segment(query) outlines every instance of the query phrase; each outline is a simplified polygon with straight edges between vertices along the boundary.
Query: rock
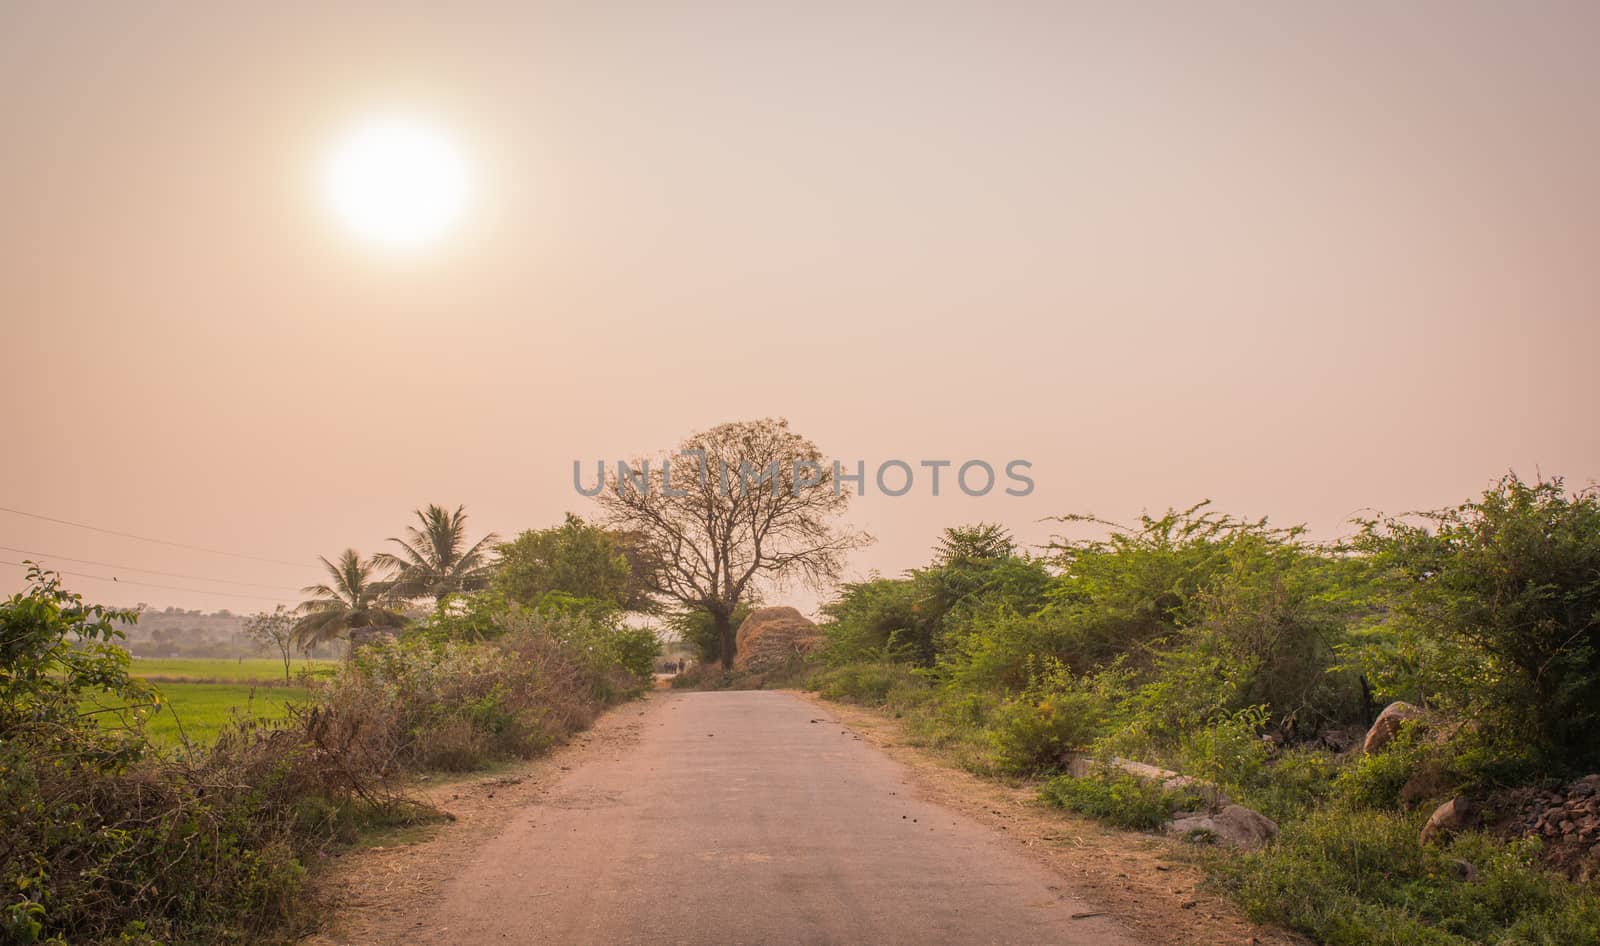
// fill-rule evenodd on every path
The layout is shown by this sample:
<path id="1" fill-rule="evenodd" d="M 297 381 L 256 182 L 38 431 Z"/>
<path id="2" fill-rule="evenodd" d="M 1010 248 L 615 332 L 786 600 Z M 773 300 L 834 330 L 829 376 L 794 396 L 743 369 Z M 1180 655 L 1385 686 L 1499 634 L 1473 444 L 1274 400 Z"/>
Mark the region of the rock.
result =
<path id="1" fill-rule="evenodd" d="M 1363 744 L 1363 754 L 1371 754 L 1380 750 L 1394 738 L 1403 722 L 1421 717 L 1423 711 L 1419 708 L 1403 701 L 1395 701 L 1387 706 L 1376 719 L 1366 735 Z"/>
<path id="2" fill-rule="evenodd" d="M 1456 878 L 1467 883 L 1473 883 L 1477 881 L 1479 876 L 1476 867 L 1464 859 L 1456 858 L 1449 861 L 1451 871 Z"/>
<path id="3" fill-rule="evenodd" d="M 1430 816 L 1420 835 L 1420 840 L 1423 844 L 1454 834 L 1471 823 L 1475 813 L 1474 806 L 1464 797 L 1456 797 L 1438 806 Z"/>
<path id="4" fill-rule="evenodd" d="M 1194 793 L 1210 807 L 1215 808 L 1231 804 L 1231 799 L 1216 785 L 1163 768 L 1115 756 L 1106 763 L 1089 754 L 1070 752 L 1062 755 L 1067 775 L 1082 779 L 1105 766 L 1134 776 L 1142 780 L 1158 784 L 1164 789 L 1170 791 L 1188 791 Z"/>
<path id="5" fill-rule="evenodd" d="M 736 631 L 735 667 L 742 670 L 753 669 L 771 669 L 783 664 L 793 657 L 807 653 L 819 646 L 825 639 L 815 625 L 792 607 L 781 606 L 757 609 L 749 614 Z"/>
<path id="6" fill-rule="evenodd" d="M 1241 849 L 1254 849 L 1264 844 L 1276 835 L 1279 827 L 1272 820 L 1250 809 L 1235 805 L 1228 805 L 1214 814 L 1200 813 L 1180 814 L 1165 826 L 1165 833 L 1177 836 L 1187 836 L 1202 832 L 1208 834 L 1218 842 Z"/>

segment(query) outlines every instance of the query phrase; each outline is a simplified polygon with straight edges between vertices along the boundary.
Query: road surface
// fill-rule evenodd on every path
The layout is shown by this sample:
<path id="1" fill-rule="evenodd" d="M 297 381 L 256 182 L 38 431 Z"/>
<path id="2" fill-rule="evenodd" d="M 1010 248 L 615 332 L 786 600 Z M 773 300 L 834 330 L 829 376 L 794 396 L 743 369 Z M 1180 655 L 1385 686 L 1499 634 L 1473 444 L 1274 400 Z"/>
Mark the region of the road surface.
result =
<path id="1" fill-rule="evenodd" d="M 1059 878 L 1003 836 L 965 817 L 914 797 L 901 765 L 846 731 L 824 709 L 787 693 L 755 691 L 655 694 L 647 705 L 641 741 L 616 758 L 594 759 L 566 774 L 474 854 L 446 885 L 437 922 L 453 942 L 483 944 L 689 944 L 693 946 L 785 946 L 789 944 L 964 944 L 1133 946 L 1133 940 L 1113 921 L 1088 904 L 1062 896 Z"/>

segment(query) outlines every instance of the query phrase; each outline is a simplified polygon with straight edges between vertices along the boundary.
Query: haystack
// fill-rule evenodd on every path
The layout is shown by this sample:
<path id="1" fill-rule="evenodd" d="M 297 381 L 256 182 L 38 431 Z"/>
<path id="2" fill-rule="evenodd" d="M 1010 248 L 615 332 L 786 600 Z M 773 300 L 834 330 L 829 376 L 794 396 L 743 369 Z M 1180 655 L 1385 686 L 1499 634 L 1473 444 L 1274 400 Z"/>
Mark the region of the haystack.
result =
<path id="1" fill-rule="evenodd" d="M 815 625 L 792 607 L 780 606 L 757 609 L 748 615 L 736 631 L 736 646 L 735 667 L 739 669 L 768 670 L 781 665 L 794 656 L 803 655 L 821 644 L 824 638 Z"/>

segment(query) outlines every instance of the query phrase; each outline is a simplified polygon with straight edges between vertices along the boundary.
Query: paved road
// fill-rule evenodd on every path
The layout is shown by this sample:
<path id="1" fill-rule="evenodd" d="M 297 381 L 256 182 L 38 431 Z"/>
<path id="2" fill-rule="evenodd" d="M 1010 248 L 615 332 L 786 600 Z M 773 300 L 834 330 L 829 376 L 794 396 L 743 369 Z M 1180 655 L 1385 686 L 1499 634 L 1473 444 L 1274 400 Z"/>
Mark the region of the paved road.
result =
<path id="1" fill-rule="evenodd" d="M 825 710 L 786 693 L 756 692 L 656 694 L 647 705 L 641 742 L 615 759 L 597 759 L 573 770 L 480 850 L 446 889 L 444 925 L 452 942 L 484 944 L 692 944 L 696 946 L 785 946 L 789 944 L 966 944 L 1131 946 L 1132 940 L 1107 917 L 1071 918 L 1095 907 L 1061 896 L 1059 878 L 992 831 L 945 808 L 917 800 L 900 764 L 845 732 Z"/>

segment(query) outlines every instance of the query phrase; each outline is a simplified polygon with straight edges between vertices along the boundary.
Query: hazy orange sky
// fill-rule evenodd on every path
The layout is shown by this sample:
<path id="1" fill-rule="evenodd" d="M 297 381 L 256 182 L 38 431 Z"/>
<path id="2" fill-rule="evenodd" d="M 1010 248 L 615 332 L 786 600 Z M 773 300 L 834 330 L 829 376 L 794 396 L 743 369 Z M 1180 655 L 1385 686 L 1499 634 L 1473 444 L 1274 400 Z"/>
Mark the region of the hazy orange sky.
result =
<path id="1" fill-rule="evenodd" d="M 1460 502 L 1509 468 L 1589 484 L 1600 474 L 1594 366 L 1600 335 L 1600 5 L 1589 3 L 628 4 L 262 5 L 8 3 L 0 7 L 0 289 L 6 406 L 0 506 L 157 538 L 299 563 L 352 546 L 375 552 L 419 504 L 466 504 L 475 526 L 508 534 L 591 509 L 571 488 L 571 462 L 652 452 L 720 421 L 781 414 L 834 458 L 1032 460 L 1033 495 L 865 497 L 850 516 L 880 540 L 854 558 L 853 575 L 917 566 L 944 525 L 994 519 L 1034 543 L 1052 532 L 1041 517 L 1081 510 L 1117 519 L 1210 497 L 1222 508 L 1340 535 L 1351 512 Z M 341 134 L 375 113 L 419 114 L 456 142 L 476 174 L 476 200 L 454 230 L 431 248 L 402 253 L 362 244 L 334 223 L 318 189 L 318 169 Z M 49 554 L 59 569 L 124 581 L 69 580 L 107 603 L 249 610 L 296 595 L 316 571 L 156 545 L 0 512 L 0 561 Z M 0 565 L 0 587 L 21 587 L 20 569 Z"/>

